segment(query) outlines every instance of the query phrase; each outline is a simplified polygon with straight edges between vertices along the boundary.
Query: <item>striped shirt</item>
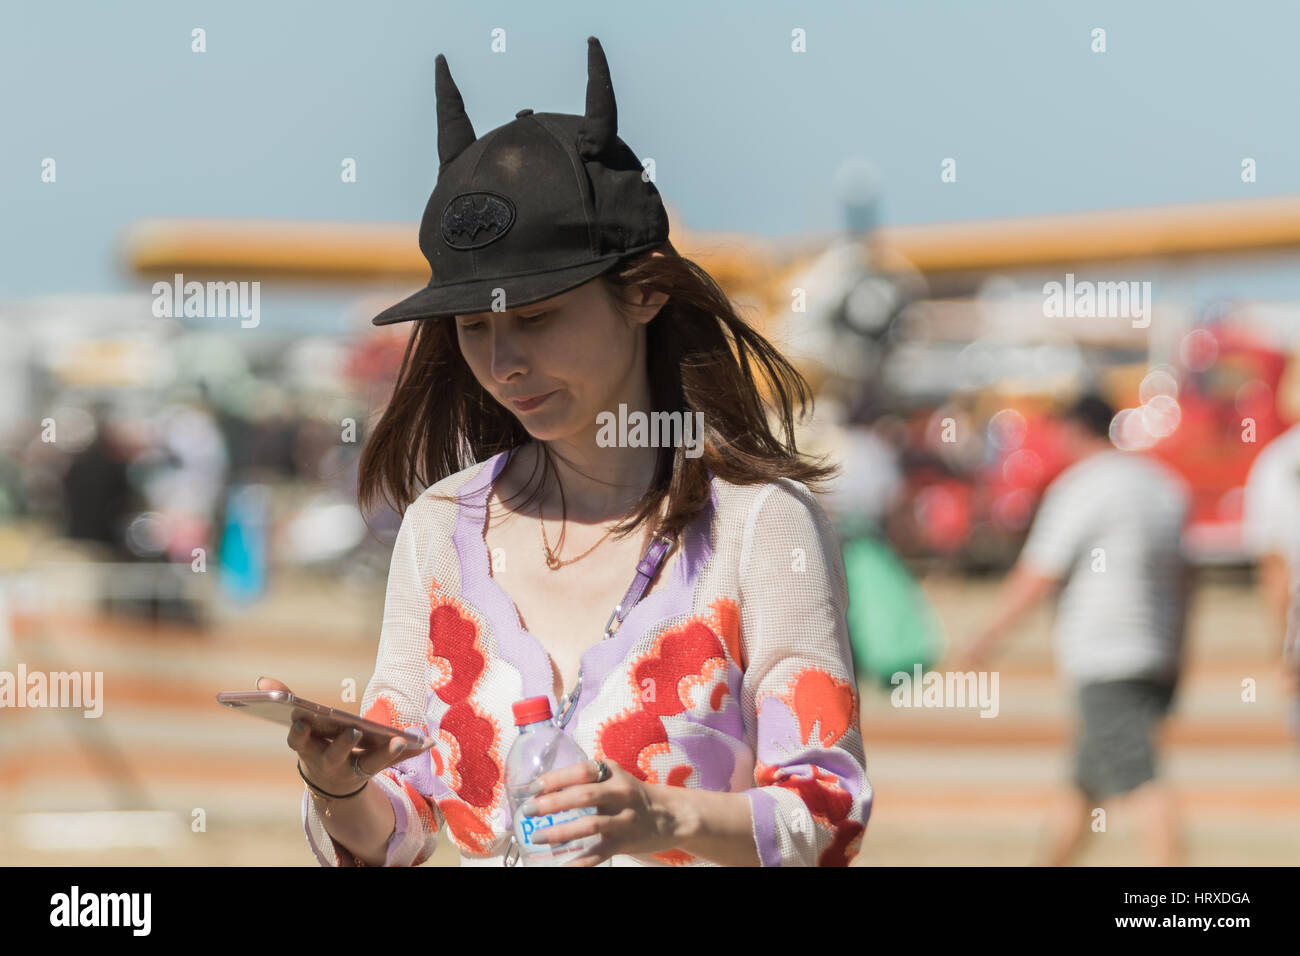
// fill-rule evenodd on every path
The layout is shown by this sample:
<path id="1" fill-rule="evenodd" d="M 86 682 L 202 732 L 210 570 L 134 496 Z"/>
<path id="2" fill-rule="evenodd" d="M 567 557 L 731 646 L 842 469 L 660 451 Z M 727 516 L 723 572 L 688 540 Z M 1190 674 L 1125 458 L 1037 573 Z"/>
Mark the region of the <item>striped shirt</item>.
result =
<path id="1" fill-rule="evenodd" d="M 1056 656 L 1063 672 L 1077 683 L 1134 678 L 1172 679 L 1178 673 L 1185 609 L 1183 598 L 1181 536 L 1191 499 L 1183 479 L 1149 457 L 1131 452 L 1110 450 L 1089 455 L 1067 468 L 1052 482 L 1043 498 L 1020 559 L 1039 572 L 1065 580 L 1058 607 L 1055 635 Z"/>

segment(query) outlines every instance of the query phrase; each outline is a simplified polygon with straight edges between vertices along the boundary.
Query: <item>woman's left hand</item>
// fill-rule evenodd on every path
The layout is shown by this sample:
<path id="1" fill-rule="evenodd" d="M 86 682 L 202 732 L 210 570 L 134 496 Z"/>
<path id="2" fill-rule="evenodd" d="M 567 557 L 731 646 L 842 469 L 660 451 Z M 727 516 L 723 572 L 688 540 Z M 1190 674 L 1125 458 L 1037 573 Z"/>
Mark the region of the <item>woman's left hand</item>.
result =
<path id="1" fill-rule="evenodd" d="M 581 807 L 595 807 L 597 812 L 574 821 L 532 832 L 531 841 L 556 845 L 599 833 L 600 839 L 588 854 L 569 862 L 565 866 L 595 866 L 617 854 L 643 854 L 672 849 L 678 840 L 678 821 L 675 801 L 665 800 L 667 787 L 645 783 L 607 759 L 611 776 L 598 783 L 596 761 L 588 761 L 549 772 L 537 778 L 544 788 L 531 798 L 532 808 L 526 802 L 519 810 L 529 816 L 548 814 Z"/>

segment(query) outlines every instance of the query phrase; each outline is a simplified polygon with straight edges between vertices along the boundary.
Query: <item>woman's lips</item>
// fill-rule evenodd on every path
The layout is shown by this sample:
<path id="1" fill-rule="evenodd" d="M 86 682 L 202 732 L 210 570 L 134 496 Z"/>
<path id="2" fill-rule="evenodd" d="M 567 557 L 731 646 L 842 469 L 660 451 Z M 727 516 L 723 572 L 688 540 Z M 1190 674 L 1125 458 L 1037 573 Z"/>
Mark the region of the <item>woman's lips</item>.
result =
<path id="1" fill-rule="evenodd" d="M 554 394 L 554 390 L 532 399 L 525 401 L 513 401 L 512 403 L 519 411 L 528 411 L 536 408 Z"/>

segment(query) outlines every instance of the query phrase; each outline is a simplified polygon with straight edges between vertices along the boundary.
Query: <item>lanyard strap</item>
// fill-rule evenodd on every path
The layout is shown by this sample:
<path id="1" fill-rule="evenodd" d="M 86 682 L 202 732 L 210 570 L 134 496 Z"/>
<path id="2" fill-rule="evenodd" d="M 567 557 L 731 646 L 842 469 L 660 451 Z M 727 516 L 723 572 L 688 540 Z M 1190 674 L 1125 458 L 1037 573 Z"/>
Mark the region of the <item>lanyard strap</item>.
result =
<path id="1" fill-rule="evenodd" d="M 639 602 L 654 579 L 674 542 L 672 537 L 656 532 L 644 555 L 637 565 L 636 574 L 623 599 L 613 610 L 605 626 L 602 640 L 609 639 L 634 606 Z M 576 684 L 573 690 L 562 698 L 554 723 L 559 727 L 565 727 L 572 715 L 582 688 L 582 670 L 580 665 Z"/>
<path id="2" fill-rule="evenodd" d="M 623 599 L 615 608 L 607 622 L 604 636 L 608 637 L 612 633 L 611 626 L 616 620 L 620 624 L 630 610 L 642 597 L 656 575 L 673 543 L 673 538 L 656 532 L 647 550 L 637 566 L 636 574 Z"/>
<path id="3" fill-rule="evenodd" d="M 654 579 L 674 542 L 673 538 L 656 532 L 652 537 L 651 543 L 637 566 L 636 574 L 623 599 L 614 609 L 605 627 L 602 640 L 608 639 L 622 622 L 632 608 L 639 602 Z M 561 700 L 558 714 L 552 722 L 560 728 L 565 727 L 572 715 L 582 687 L 582 670 L 580 666 L 574 689 Z M 515 866 L 520 860 L 520 853 L 512 830 L 503 859 L 503 866 Z"/>

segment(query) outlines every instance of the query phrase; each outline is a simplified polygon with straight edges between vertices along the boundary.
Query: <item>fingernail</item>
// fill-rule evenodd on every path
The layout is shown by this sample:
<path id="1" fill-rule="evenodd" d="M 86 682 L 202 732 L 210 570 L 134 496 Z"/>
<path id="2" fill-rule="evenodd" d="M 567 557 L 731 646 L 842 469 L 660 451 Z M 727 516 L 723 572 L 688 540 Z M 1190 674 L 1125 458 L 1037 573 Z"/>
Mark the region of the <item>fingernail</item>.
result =
<path id="1" fill-rule="evenodd" d="M 536 780 L 527 787 L 527 792 L 534 795 L 542 792 L 545 788 L 544 782 L 540 780 Z"/>
<path id="2" fill-rule="evenodd" d="M 306 725 L 304 721 L 299 720 L 294 722 L 292 730 L 297 733 L 301 733 L 305 729 Z"/>
<path id="3" fill-rule="evenodd" d="M 350 740 L 355 742 L 361 738 L 362 734 L 360 730 L 356 728 L 353 728 L 349 731 L 348 736 Z"/>
<path id="4" fill-rule="evenodd" d="M 397 751 L 398 752 L 404 751 L 407 747 L 406 741 L 398 740 Z"/>
<path id="5" fill-rule="evenodd" d="M 523 816 L 530 816 L 537 813 L 537 807 L 535 802 L 531 799 L 527 800 L 520 806 L 519 811 Z"/>
<path id="6" fill-rule="evenodd" d="M 255 681 L 254 685 L 255 689 L 260 689 L 260 681 L 262 678 L 262 676 L 258 676 Z"/>

